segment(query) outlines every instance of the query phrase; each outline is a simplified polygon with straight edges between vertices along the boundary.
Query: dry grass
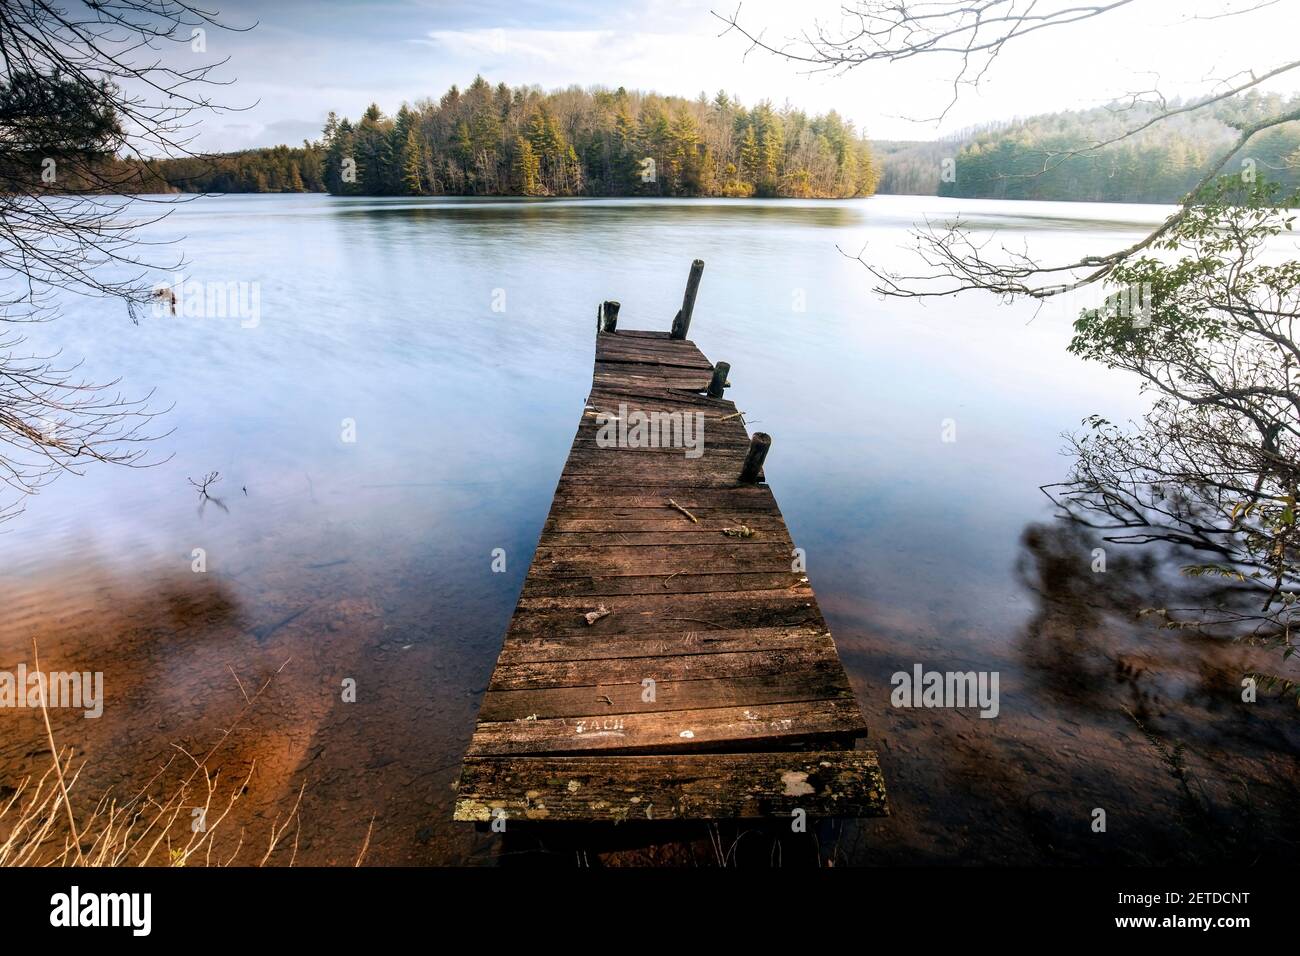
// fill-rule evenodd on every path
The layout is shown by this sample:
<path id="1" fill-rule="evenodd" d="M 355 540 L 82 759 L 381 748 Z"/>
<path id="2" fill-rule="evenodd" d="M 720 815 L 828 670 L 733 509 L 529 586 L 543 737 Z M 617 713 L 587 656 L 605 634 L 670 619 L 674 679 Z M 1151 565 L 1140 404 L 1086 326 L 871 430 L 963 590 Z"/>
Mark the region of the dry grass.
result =
<path id="1" fill-rule="evenodd" d="M 56 744 L 44 698 L 41 705 L 51 763 L 39 778 L 26 777 L 0 809 L 0 866 L 221 866 L 236 865 L 245 849 L 245 835 L 241 830 L 233 850 L 218 852 L 213 839 L 245 792 L 254 768 L 233 786 L 223 785 L 209 767 L 212 760 L 273 680 L 289 664 L 287 660 L 246 702 L 234 721 L 204 755 L 198 758 L 176 744 L 177 751 L 135 794 L 122 801 L 107 793 L 81 818 L 74 813 L 71 795 L 86 765 L 74 766 L 73 750 Z M 277 814 L 264 850 L 255 865 L 265 865 L 292 830 L 292 849 L 288 866 L 297 859 L 302 788 L 286 815 Z M 159 791 L 161 783 L 178 758 L 193 764 L 182 780 Z M 34 663 L 39 671 L 39 655 L 33 641 Z"/>

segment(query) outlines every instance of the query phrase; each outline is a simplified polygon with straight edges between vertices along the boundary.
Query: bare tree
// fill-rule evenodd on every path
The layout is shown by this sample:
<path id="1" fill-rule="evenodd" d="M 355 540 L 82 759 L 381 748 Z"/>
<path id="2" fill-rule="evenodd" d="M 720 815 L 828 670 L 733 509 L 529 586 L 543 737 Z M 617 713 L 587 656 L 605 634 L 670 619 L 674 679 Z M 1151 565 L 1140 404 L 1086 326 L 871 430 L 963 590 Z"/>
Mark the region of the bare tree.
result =
<path id="1" fill-rule="evenodd" d="M 841 73 L 871 62 L 898 62 L 922 56 L 946 57 L 956 61 L 952 96 L 938 118 L 942 118 L 958 100 L 962 86 L 978 86 L 1006 45 L 1044 30 L 1064 27 L 1102 15 L 1140 0 L 1116 0 L 1100 4 L 1046 3 L 1035 0 L 933 0 L 929 2 L 906 3 L 895 0 L 861 0 L 841 5 L 841 25 L 834 29 L 816 23 L 797 37 L 778 42 L 767 41 L 765 33 L 740 20 L 741 5 L 731 15 L 713 14 L 728 25 L 724 33 L 734 31 L 746 37 L 752 48 L 775 54 L 815 71 Z"/>
<path id="2" fill-rule="evenodd" d="M 726 27 L 722 33 L 737 32 L 754 48 L 819 71 L 843 72 L 871 63 L 890 63 L 925 57 L 952 64 L 952 95 L 936 119 L 946 115 L 965 87 L 976 87 L 988 75 L 1005 49 L 1116 11 L 1156 0 L 1119 0 L 1090 4 L 1064 0 L 935 0 L 905 4 L 892 0 L 858 0 L 841 7 L 842 25 L 834 29 L 816 24 L 798 36 L 775 42 L 742 18 L 742 7 L 729 14 L 713 13 Z M 1186 202 L 1164 222 L 1134 244 L 1071 260 L 1050 263 L 1019 250 L 996 246 L 969 230 L 961 221 L 923 224 L 913 234 L 923 267 L 904 273 L 881 269 L 861 254 L 855 256 L 876 280 L 875 292 L 897 297 L 931 297 L 981 290 L 1005 297 L 1049 298 L 1105 282 L 1120 264 L 1150 248 L 1188 215 Z M 1245 69 L 1218 84 L 1211 93 L 1187 104 L 1173 104 L 1157 89 L 1137 91 L 1109 107 L 1119 115 L 1132 114 L 1133 120 L 1121 133 L 1068 150 L 1043 152 L 1043 173 L 1073 157 L 1106 149 L 1181 114 L 1220 109 L 1220 117 L 1238 132 L 1234 140 L 1211 159 L 1191 196 L 1222 174 L 1229 159 L 1265 130 L 1300 119 L 1300 106 L 1292 102 L 1279 111 L 1258 115 L 1248 110 L 1232 110 L 1247 93 L 1280 76 L 1300 72 L 1300 59 L 1261 68 Z M 1266 13 L 1276 0 L 1259 0 L 1237 10 L 1226 4 L 1209 18 Z"/>
<path id="3" fill-rule="evenodd" d="M 151 395 L 129 400 L 116 390 L 117 382 L 91 384 L 77 377 L 77 365 L 59 365 L 57 356 L 15 354 L 15 346 L 22 344 L 22 337 L 7 331 L 0 334 L 0 480 L 19 494 L 12 501 L 0 501 L 0 522 L 21 510 L 22 496 L 36 493 L 44 484 L 66 471 L 78 473 L 93 460 L 128 465 L 144 465 L 145 444 L 157 436 L 144 432 L 144 426 L 163 411 L 150 408 Z"/>
<path id="4" fill-rule="evenodd" d="M 226 62 L 203 55 L 209 30 L 227 30 L 214 13 L 178 0 L 0 0 L 0 322 L 19 323 L 54 319 L 63 296 L 73 294 L 118 300 L 134 322 L 151 297 L 150 273 L 180 265 L 175 255 L 158 261 L 159 244 L 141 239 L 139 229 L 165 215 L 171 201 L 139 195 L 161 181 L 153 172 L 154 160 L 188 154 L 199 114 L 220 108 L 207 94 L 224 82 L 213 73 Z M 21 499 L 64 470 L 77 471 L 90 461 L 143 465 L 145 426 L 156 414 L 147 397 L 129 400 L 115 390 L 116 383 L 96 384 L 78 378 L 76 365 L 61 365 L 57 356 L 22 355 L 23 336 L 13 332 L 0 334 L 0 477 L 18 497 L 0 504 L 0 519 L 20 511 Z"/>

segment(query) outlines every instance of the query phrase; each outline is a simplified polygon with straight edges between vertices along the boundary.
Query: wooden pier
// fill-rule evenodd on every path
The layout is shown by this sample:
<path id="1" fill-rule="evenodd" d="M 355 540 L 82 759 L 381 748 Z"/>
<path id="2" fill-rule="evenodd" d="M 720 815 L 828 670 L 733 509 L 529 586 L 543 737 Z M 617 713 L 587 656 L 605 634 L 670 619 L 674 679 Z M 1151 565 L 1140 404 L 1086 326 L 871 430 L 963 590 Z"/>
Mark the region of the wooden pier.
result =
<path id="1" fill-rule="evenodd" d="M 703 264 L 692 266 L 684 301 L 670 332 L 618 330 L 618 303 L 599 307 L 593 386 L 465 756 L 454 819 L 502 827 L 513 821 L 606 821 L 707 819 L 876 816 L 889 812 L 875 753 L 852 748 L 867 729 L 774 496 L 761 477 L 769 436 L 748 434 L 741 414 L 722 394 L 730 367 L 711 364 L 687 337 Z"/>

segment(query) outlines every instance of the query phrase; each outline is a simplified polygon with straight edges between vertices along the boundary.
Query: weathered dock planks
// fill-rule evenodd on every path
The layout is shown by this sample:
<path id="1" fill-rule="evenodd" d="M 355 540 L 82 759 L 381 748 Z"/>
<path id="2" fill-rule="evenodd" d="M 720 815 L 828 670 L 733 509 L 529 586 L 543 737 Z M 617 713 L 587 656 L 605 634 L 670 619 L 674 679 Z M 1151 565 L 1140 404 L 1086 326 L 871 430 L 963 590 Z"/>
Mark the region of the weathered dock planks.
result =
<path id="1" fill-rule="evenodd" d="M 884 800 L 883 782 L 874 753 L 842 751 L 827 754 L 787 753 L 552 758 L 524 757 L 507 762 L 481 758 L 467 758 L 461 784 L 461 814 L 488 823 L 496 809 L 517 820 L 582 819 L 624 822 L 635 820 L 729 819 L 782 816 L 788 819 L 799 809 L 810 817 L 849 817 L 877 815 Z"/>
<path id="2" fill-rule="evenodd" d="M 771 815 L 860 816 L 887 813 L 884 788 L 874 753 L 851 749 L 867 730 L 807 577 L 795 567 L 794 547 L 776 500 L 760 476 L 768 436 L 750 436 L 733 403 L 719 396 L 729 368 L 709 362 L 686 336 L 702 267 L 697 261 L 672 333 L 617 330 L 619 304 L 607 301 L 600 309 L 592 389 L 466 753 L 455 812 L 458 821 L 531 820 L 722 819 Z M 657 413 L 701 423 L 701 443 L 648 447 L 632 437 L 610 444 L 620 418 Z"/>

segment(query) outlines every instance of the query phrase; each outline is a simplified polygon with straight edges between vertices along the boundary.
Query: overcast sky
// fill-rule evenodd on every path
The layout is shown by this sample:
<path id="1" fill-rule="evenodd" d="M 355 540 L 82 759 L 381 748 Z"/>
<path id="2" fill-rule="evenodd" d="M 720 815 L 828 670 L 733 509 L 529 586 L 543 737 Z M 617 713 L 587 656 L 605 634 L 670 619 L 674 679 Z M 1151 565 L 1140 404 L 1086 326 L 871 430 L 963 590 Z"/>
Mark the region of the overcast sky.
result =
<path id="1" fill-rule="evenodd" d="M 438 97 L 453 83 L 464 87 L 479 73 L 494 83 L 637 88 L 691 97 L 724 89 L 749 104 L 765 98 L 818 113 L 834 107 L 874 138 L 929 139 L 976 123 L 1097 104 L 1130 91 L 1158 88 L 1166 94 L 1196 95 L 1244 69 L 1267 70 L 1300 55 L 1300 0 L 1277 0 L 1263 10 L 1226 18 L 1202 19 L 1227 9 L 1249 8 L 1267 0 L 1137 0 L 1129 7 L 1078 25 L 1043 31 L 1006 51 L 978 90 L 966 89 L 943 123 L 913 121 L 937 115 L 950 99 L 953 60 L 922 56 L 905 64 L 872 64 L 839 76 L 815 75 L 761 51 L 746 52 L 748 43 L 711 14 L 735 11 L 736 0 L 478 0 L 336 0 L 276 0 L 273 4 L 228 0 L 218 5 L 225 23 L 257 26 L 246 33 L 208 32 L 208 58 L 231 57 L 223 75 L 237 81 L 219 95 L 224 103 L 258 104 L 248 111 L 206 117 L 197 147 L 216 151 L 316 138 L 329 109 L 355 119 L 372 100 L 388 113 L 421 97 Z M 832 27 L 839 23 L 839 3 L 816 0 L 745 0 L 740 17 L 776 43 L 819 21 Z M 1299 71 L 1270 88 L 1300 91 Z M 1043 0 L 1039 7 L 1068 5 L 1065 0 Z"/>

